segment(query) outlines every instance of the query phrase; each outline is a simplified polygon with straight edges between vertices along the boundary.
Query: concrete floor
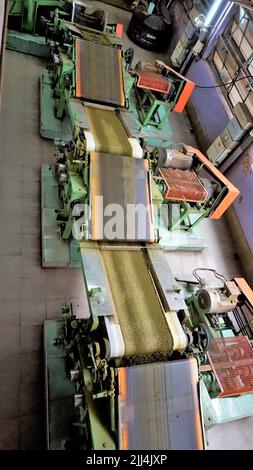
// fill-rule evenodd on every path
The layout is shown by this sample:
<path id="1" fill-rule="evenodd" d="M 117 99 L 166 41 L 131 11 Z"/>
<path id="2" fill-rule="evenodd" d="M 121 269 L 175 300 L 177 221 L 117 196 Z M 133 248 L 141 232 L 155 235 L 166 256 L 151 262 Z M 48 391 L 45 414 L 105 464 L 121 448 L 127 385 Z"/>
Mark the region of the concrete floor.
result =
<path id="1" fill-rule="evenodd" d="M 59 317 L 61 303 L 74 299 L 81 300 L 84 293 L 84 286 L 81 270 L 61 269 L 41 269 L 40 232 L 40 171 L 42 162 L 53 162 L 53 144 L 39 137 L 39 77 L 44 64 L 40 59 L 8 51 L 6 55 L 4 90 L 0 126 L 0 423 L 0 449 L 38 449 L 44 446 L 44 416 L 42 327 L 44 320 Z M 209 247 L 202 253 L 184 253 L 174 252 L 167 254 L 168 261 L 176 276 L 189 278 L 194 267 L 214 267 L 229 277 L 240 274 L 240 268 L 234 258 L 235 251 L 224 221 L 216 222 L 204 221 L 202 229 Z M 253 419 L 248 419 L 246 424 L 232 423 L 233 431 L 229 432 L 228 426 L 210 429 L 209 436 L 210 447 L 253 448 L 253 443 L 245 438 Z M 182 137 L 194 139 L 184 116 L 173 115 L 175 128 L 182 130 Z M 106 5 L 112 20 L 120 21 L 126 26 L 129 19 L 129 13 Z M 136 53 L 135 61 L 152 59 L 158 57 L 135 46 Z M 126 46 L 130 46 L 130 41 L 125 37 Z"/>

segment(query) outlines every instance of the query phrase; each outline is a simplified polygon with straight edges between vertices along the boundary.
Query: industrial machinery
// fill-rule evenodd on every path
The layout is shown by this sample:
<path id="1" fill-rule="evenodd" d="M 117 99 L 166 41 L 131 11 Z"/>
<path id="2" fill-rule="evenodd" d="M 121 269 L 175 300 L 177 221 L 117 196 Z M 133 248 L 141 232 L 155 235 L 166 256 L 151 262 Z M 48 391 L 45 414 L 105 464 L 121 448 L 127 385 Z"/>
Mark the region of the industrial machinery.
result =
<path id="1" fill-rule="evenodd" d="M 198 330 L 202 330 L 206 343 L 206 351 L 200 358 L 200 386 L 204 420 L 206 428 L 219 423 L 241 418 L 252 415 L 253 406 L 253 357 L 252 350 L 253 328 L 252 305 L 253 297 L 251 289 L 244 278 L 236 278 L 228 282 L 225 277 L 218 274 L 214 269 L 197 269 L 193 272 L 197 280 L 198 287 L 194 293 L 186 299 L 189 315 L 183 321 L 191 330 L 198 325 Z M 215 284 L 204 280 L 199 276 L 198 271 L 213 272 L 218 280 Z"/>
<path id="2" fill-rule="evenodd" d="M 59 8 L 64 6 L 66 2 L 65 0 L 9 0 L 9 11 L 8 11 L 10 27 L 15 25 L 15 29 L 19 29 L 24 32 L 33 33 L 37 32 L 39 25 L 39 21 L 40 15 L 44 14 L 48 16 L 55 8 Z"/>
<path id="3" fill-rule="evenodd" d="M 96 8 L 79 0 L 10 0 L 8 13 L 9 17 L 9 25 L 15 29 L 28 33 L 37 34 L 42 32 L 42 26 L 46 19 L 50 24 L 53 17 L 54 31 L 55 31 L 56 24 L 59 29 L 65 27 L 64 23 L 61 19 L 65 20 L 66 22 L 78 24 L 82 27 L 88 27 L 97 31 L 103 31 L 106 29 L 107 25 L 108 14 L 104 10 Z"/>
<path id="4" fill-rule="evenodd" d="M 219 218 L 239 193 L 210 163 L 200 152 L 188 146 L 181 146 L 176 158 L 166 157 L 176 151 L 167 135 L 164 140 L 161 133 L 167 133 L 168 115 L 171 111 L 182 113 L 195 85 L 160 61 L 149 64 L 139 63 L 135 68 L 131 67 L 132 54 L 128 51 L 123 54 L 121 45 L 109 34 L 96 33 L 96 38 L 86 29 L 60 19 L 56 10 L 53 23 L 49 25 L 54 64 L 50 70 L 43 73 L 41 84 L 41 134 L 45 137 L 58 138 L 56 169 L 44 166 L 42 176 L 42 192 L 53 191 L 49 206 L 46 197 L 42 196 L 43 204 L 42 227 L 43 266 L 70 266 L 73 260 L 78 260 L 76 239 L 107 240 L 147 242 L 162 241 L 162 246 L 189 246 L 188 239 L 194 228 L 204 217 Z M 117 204 L 119 212 L 123 214 L 124 229 L 116 227 L 116 234 L 106 235 L 104 228 L 110 224 L 108 217 L 113 204 Z M 176 239 L 172 244 L 168 231 L 176 229 L 187 233 L 182 243 Z M 135 212 L 129 213 L 128 208 L 142 204 L 145 213 L 138 218 L 136 234 Z M 102 216 L 98 211 L 96 201 L 103 198 Z"/>
<path id="5" fill-rule="evenodd" d="M 49 71 L 43 73 L 41 81 L 41 136 L 48 138 L 58 138 L 70 141 L 71 127 L 67 139 L 63 132 L 58 131 L 60 124 L 55 118 L 63 120 L 68 127 L 67 103 L 69 99 L 73 98 L 119 108 L 124 125 L 130 128 L 133 136 L 143 138 L 149 142 L 167 146 L 172 132 L 168 130 L 168 116 L 171 111 L 182 113 L 195 85 L 190 81 L 173 70 L 160 61 L 156 61 L 152 64 L 139 63 L 135 68 L 131 68 L 129 49 L 124 54 L 117 33 L 117 29 L 109 34 L 95 33 L 59 18 L 48 24 L 51 39 L 51 47 L 54 64 Z M 50 106 L 56 111 L 51 116 Z"/>
<path id="6" fill-rule="evenodd" d="M 128 135 L 116 111 L 81 104 L 78 100 L 69 100 L 68 113 L 73 118 L 74 140 L 69 143 L 59 142 L 56 154 L 57 158 L 55 166 L 43 165 L 42 176 L 42 266 L 72 266 L 78 258 L 79 240 L 102 240 L 122 242 L 159 242 L 162 247 L 169 249 L 170 243 L 166 241 L 166 234 L 170 231 L 189 233 L 206 217 L 218 220 L 239 193 L 229 182 L 198 150 L 187 146 L 172 149 L 156 148 L 142 148 L 137 139 Z"/>
<path id="7" fill-rule="evenodd" d="M 155 61 L 154 64 L 139 62 L 134 69 L 128 70 L 131 76 L 136 78 L 133 84 L 135 91 L 135 95 L 137 98 L 137 108 L 139 116 L 139 120 L 142 126 L 152 125 L 159 129 L 163 127 L 168 117 L 169 111 L 182 112 L 195 86 L 193 82 L 182 76 L 166 65 L 161 61 Z M 130 90 L 126 90 L 129 97 L 129 106 L 131 110 L 132 105 L 130 95 Z"/>
<path id="8" fill-rule="evenodd" d="M 221 382 L 212 348 L 229 337 L 248 354 L 246 366 L 251 368 L 252 352 L 250 341 L 251 317 L 238 328 L 237 309 L 247 308 L 247 315 L 252 315 L 252 297 L 243 291 L 242 281 L 228 282 L 216 289 L 201 285 L 190 295 L 174 277 L 166 260 L 164 233 L 177 231 L 189 234 L 204 217 L 218 219 L 239 193 L 218 170 L 196 149 L 187 145 L 176 145 L 168 129 L 168 116 L 171 111 L 182 112 L 194 88 L 194 84 L 161 62 L 131 66 L 132 52 L 123 53 L 120 37 L 121 28 L 107 24 L 107 16 L 97 11 L 89 12 L 78 2 L 58 6 L 51 15 L 37 15 L 42 2 L 37 2 L 38 9 L 33 10 L 33 27 L 28 30 L 35 33 L 37 23 L 44 31 L 47 48 L 54 60 L 41 79 L 41 136 L 56 139 L 56 165 L 42 165 L 42 266 L 47 267 L 62 266 L 83 267 L 86 307 L 64 304 L 62 320 L 45 322 L 44 336 L 48 449 L 97 449 L 201 449 L 205 447 L 204 424 L 220 421 L 209 416 L 215 400 L 227 400 L 226 389 Z M 245 392 L 252 392 L 251 382 L 245 389 L 233 387 L 243 401 Z M 225 344 L 226 352 L 230 355 L 231 345 Z"/>
<path id="9" fill-rule="evenodd" d="M 89 30 L 94 39 L 98 33 L 104 34 L 106 32 L 114 36 L 119 37 L 122 32 L 122 25 L 108 24 L 108 14 L 104 10 L 78 0 L 10 0 L 9 6 L 7 48 L 21 52 L 27 53 L 41 57 L 45 57 L 49 58 L 51 53 L 49 40 L 47 39 L 51 38 L 55 41 L 62 37 L 67 41 L 70 37 L 70 30 L 78 35 L 79 30 Z"/>
<path id="10" fill-rule="evenodd" d="M 72 13 L 65 11 L 57 8 L 48 20 L 44 19 L 46 43 L 50 48 L 54 63 L 42 74 L 41 83 L 41 136 L 48 138 L 60 138 L 64 140 L 70 140 L 72 133 L 68 121 L 67 108 L 68 100 L 72 98 L 122 109 L 122 119 L 127 127 L 130 127 L 133 136 L 165 145 L 170 141 L 171 132 L 168 128 L 167 118 L 170 111 L 182 112 L 193 90 L 195 85 L 190 81 L 159 61 L 149 64 L 140 63 L 134 68 L 130 67 L 133 57 L 133 49 L 123 52 L 121 43 L 122 25 L 110 25 L 100 10 L 89 15 L 84 13 L 75 16 L 76 10 L 72 6 Z M 83 22 L 86 17 L 90 19 Z M 56 122 L 61 119 L 62 123 Z"/>
<path id="11" fill-rule="evenodd" d="M 47 429 L 48 449 L 205 449 L 204 426 L 252 414 L 252 327 L 253 294 L 243 279 L 223 280 L 220 286 L 209 286 L 200 279 L 188 289 L 189 284 L 176 281 L 166 259 L 164 233 L 177 230 L 188 234 L 205 217 L 218 219 L 239 193 L 220 172 L 195 148 L 185 145 L 176 145 L 168 129 L 168 116 L 171 111 L 182 112 L 195 85 L 162 63 L 131 65 L 132 51 L 123 52 L 120 38 L 121 28 L 108 24 L 106 14 L 97 10 L 89 11 L 82 3 L 45 0 L 10 2 L 10 16 L 19 18 L 21 33 L 10 35 L 13 47 L 31 53 L 43 50 L 45 55 L 52 54 L 53 63 L 43 75 L 41 83 L 41 136 L 56 139 L 56 165 L 42 165 L 42 266 L 82 266 L 84 281 L 84 306 L 64 304 L 62 319 L 44 322 L 44 337 Z M 43 31 L 46 40 L 34 34 Z M 226 408 L 226 415 L 216 412 Z"/>
<path id="12" fill-rule="evenodd" d="M 171 111 L 182 113 L 195 85 L 160 61 L 149 64 L 140 63 L 133 69 L 131 65 L 133 55 L 131 50 L 123 53 L 121 45 L 115 35 L 91 30 L 67 21 L 56 10 L 48 26 L 50 41 L 54 62 L 50 70 L 43 72 L 41 82 L 41 136 L 57 139 L 57 160 L 55 168 L 44 165 L 42 172 L 42 266 L 79 266 L 78 240 L 105 240 L 141 242 L 160 242 L 163 247 L 188 247 L 190 238 L 196 225 L 205 217 L 219 218 L 239 193 L 210 163 L 200 152 L 188 146 L 181 146 L 176 157 L 170 161 L 169 153 L 177 152 L 167 133 L 168 115 Z M 116 224 L 116 233 L 105 233 L 112 223 L 109 219 L 113 204 L 117 204 L 119 220 L 121 213 L 124 223 Z M 179 230 L 179 237 L 171 237 L 168 232 L 175 229 Z M 142 204 L 143 214 L 136 216 L 135 211 Z M 103 199 L 103 206 L 98 210 L 97 201 Z M 199 239 L 193 242 L 199 246 Z"/>
<path id="13" fill-rule="evenodd" d="M 177 228 L 187 231 L 195 227 L 203 218 L 208 217 L 215 220 L 220 218 L 234 199 L 238 196 L 238 190 L 219 172 L 213 167 L 205 156 L 198 150 L 186 145 L 180 145 L 170 149 L 160 148 L 155 148 L 151 156 L 151 166 L 154 172 L 154 180 L 163 197 L 163 203 L 166 203 L 170 212 L 169 221 L 169 229 L 173 230 Z M 173 214 L 174 203 L 177 205 L 178 212 Z"/>
<path id="14" fill-rule="evenodd" d="M 46 322 L 45 327 L 48 426 L 47 435 L 49 448 L 59 448 L 70 447 L 100 449 L 162 449 L 167 448 L 202 449 L 204 445 L 201 414 L 198 398 L 198 376 L 197 361 L 193 358 L 186 358 L 183 354 L 188 344 L 187 337 L 178 319 L 177 311 L 187 308 L 184 299 L 167 264 L 162 250 L 128 245 L 120 246 L 81 242 L 80 247 L 85 284 L 88 296 L 88 310 L 76 317 L 71 307 L 64 306 L 64 320 L 56 322 Z M 61 381 L 64 392 L 56 397 L 54 371 L 57 367 L 58 373 L 57 382 Z M 62 425 L 55 424 L 57 409 L 60 414 Z M 171 398 L 174 394 L 182 398 L 176 405 Z M 65 370 L 66 362 L 71 379 L 69 383 Z M 181 380 L 187 376 L 187 381 Z M 75 404 L 73 408 L 73 395 Z"/>
<path id="15" fill-rule="evenodd" d="M 76 312 L 70 304 L 63 307 L 63 320 L 45 322 L 45 336 L 48 428 L 47 428 L 48 448 L 127 449 L 203 449 L 205 445 L 204 430 L 213 424 L 252 415 L 253 411 L 253 352 L 251 343 L 253 330 L 253 293 L 243 278 L 228 281 L 213 270 L 219 281 L 214 288 L 196 275 L 198 282 L 175 280 L 162 250 L 158 248 L 100 243 L 81 242 L 80 247 L 85 284 L 88 297 L 87 311 Z M 63 394 L 56 394 L 55 369 L 62 384 Z M 57 413 L 61 415 L 61 424 L 54 425 Z M 194 290 L 194 294 L 189 296 L 189 283 Z"/>

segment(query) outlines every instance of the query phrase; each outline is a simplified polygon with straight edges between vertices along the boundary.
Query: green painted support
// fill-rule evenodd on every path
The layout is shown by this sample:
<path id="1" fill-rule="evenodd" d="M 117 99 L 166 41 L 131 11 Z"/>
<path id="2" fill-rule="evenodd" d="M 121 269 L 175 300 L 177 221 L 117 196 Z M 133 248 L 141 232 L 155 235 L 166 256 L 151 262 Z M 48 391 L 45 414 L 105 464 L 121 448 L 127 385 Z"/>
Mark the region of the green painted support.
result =
<path id="1" fill-rule="evenodd" d="M 193 207 L 188 203 L 182 201 L 181 203 L 180 201 L 180 210 L 179 215 L 174 222 L 172 219 L 169 228 L 171 230 L 179 229 L 182 230 L 187 230 L 195 228 L 206 216 L 208 211 L 205 209 L 197 208 Z M 196 215 L 195 220 L 191 220 L 191 216 L 192 216 Z M 187 220 L 188 218 L 188 223 L 186 222 Z M 171 208 L 173 207 L 172 205 Z"/>
<path id="2" fill-rule="evenodd" d="M 66 241 L 61 238 L 57 221 L 57 211 L 62 209 L 62 204 L 58 195 L 58 183 L 53 168 L 49 165 L 43 164 L 41 174 L 41 206 L 42 210 L 41 215 L 41 224 L 42 228 L 41 232 L 42 238 L 42 267 L 51 268 L 62 267 L 80 268 L 81 266 L 79 245 L 76 240 L 72 240 L 71 244 L 67 239 Z"/>
<path id="3" fill-rule="evenodd" d="M 40 132 L 41 136 L 50 139 L 57 139 L 61 140 L 70 141 L 72 137 L 72 132 L 67 118 L 61 119 L 57 119 L 55 115 L 55 98 L 53 97 L 52 80 L 49 72 L 45 70 L 41 75 L 40 84 Z"/>
<path id="4" fill-rule="evenodd" d="M 23 0 L 9 0 L 8 3 L 8 16 L 22 16 L 23 6 Z"/>
<path id="5" fill-rule="evenodd" d="M 55 338 L 62 335 L 63 327 L 63 320 L 50 320 L 45 322 L 43 331 L 44 335 L 44 355 L 45 377 L 46 418 L 46 426 L 47 448 L 50 450 L 63 450 L 69 447 L 67 442 L 77 438 L 77 429 L 72 425 L 75 420 L 74 411 L 74 398 L 75 388 L 67 376 L 66 369 L 66 355 L 63 349 L 54 345 Z"/>
<path id="6" fill-rule="evenodd" d="M 38 12 L 41 7 L 46 8 L 53 11 L 56 8 L 63 7 L 65 3 L 65 0 L 9 0 L 9 8 L 8 13 L 10 17 L 15 16 L 15 17 L 20 16 L 21 22 L 21 30 L 30 33 L 35 34 L 38 18 Z"/>
<path id="7" fill-rule="evenodd" d="M 7 33 L 7 41 L 6 45 L 7 49 L 43 58 L 50 58 L 50 48 L 49 44 L 45 42 L 45 38 L 41 36 L 36 36 L 31 34 L 25 33 L 9 30 Z"/>

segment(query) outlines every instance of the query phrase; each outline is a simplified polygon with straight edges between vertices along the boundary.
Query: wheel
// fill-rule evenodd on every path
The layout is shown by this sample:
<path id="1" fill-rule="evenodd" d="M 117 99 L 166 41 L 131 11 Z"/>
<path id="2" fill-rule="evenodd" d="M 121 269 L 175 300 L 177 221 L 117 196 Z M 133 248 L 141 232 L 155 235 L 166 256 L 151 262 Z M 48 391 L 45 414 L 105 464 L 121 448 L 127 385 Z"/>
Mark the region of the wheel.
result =
<path id="1" fill-rule="evenodd" d="M 210 329 L 207 324 L 201 323 L 195 328 L 195 330 L 196 340 L 194 337 L 194 343 L 198 345 L 202 350 L 204 352 L 208 351 L 210 349 L 212 340 L 212 335 Z"/>

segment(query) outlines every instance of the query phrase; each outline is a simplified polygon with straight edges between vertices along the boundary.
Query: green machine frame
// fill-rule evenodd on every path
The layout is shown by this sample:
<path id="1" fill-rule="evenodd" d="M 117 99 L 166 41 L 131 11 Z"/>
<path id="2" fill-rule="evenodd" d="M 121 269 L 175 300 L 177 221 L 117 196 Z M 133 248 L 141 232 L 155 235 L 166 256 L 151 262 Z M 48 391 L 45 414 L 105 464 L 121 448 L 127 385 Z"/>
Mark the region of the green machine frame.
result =
<path id="1" fill-rule="evenodd" d="M 63 0 L 9 0 L 9 16 L 21 17 L 21 30 L 30 33 L 34 34 L 36 26 L 37 20 L 38 9 L 41 7 L 55 8 L 64 6 L 66 2 Z"/>

